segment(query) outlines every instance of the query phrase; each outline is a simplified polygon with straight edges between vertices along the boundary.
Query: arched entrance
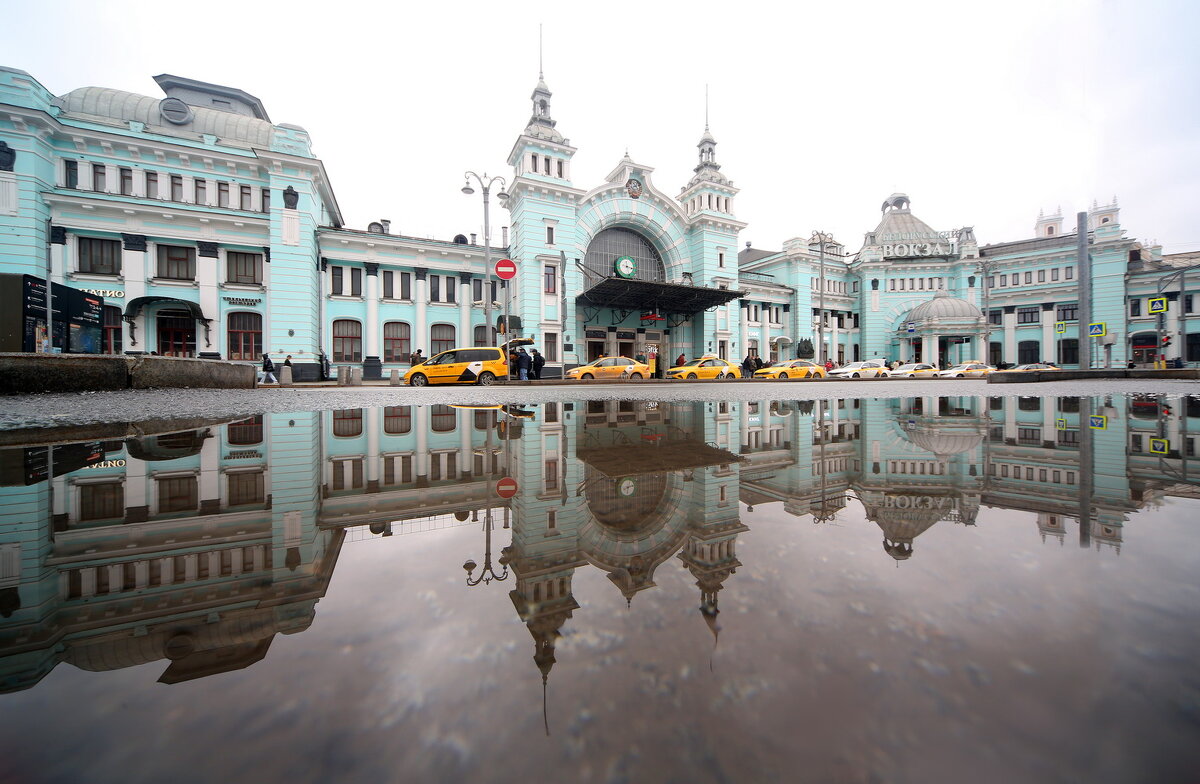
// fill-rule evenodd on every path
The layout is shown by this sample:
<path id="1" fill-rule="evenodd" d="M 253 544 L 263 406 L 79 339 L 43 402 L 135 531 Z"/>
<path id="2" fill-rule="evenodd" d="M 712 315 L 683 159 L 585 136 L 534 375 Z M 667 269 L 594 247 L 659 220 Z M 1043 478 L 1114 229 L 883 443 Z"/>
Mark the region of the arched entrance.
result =
<path id="1" fill-rule="evenodd" d="M 665 281 L 665 268 L 662 258 L 655 246 L 641 234 L 631 229 L 616 227 L 603 230 L 594 236 L 589 244 L 585 255 L 584 266 L 599 277 L 608 277 L 615 274 L 627 279 L 657 282 Z M 625 257 L 633 259 L 633 269 L 617 267 L 617 260 Z"/>

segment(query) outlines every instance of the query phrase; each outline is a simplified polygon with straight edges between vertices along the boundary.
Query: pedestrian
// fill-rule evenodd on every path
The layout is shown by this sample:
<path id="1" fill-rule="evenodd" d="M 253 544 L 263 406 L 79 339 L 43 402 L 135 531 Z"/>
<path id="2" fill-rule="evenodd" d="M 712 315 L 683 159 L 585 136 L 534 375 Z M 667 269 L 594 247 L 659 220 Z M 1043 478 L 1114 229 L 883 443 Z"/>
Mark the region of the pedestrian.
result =
<path id="1" fill-rule="evenodd" d="M 686 361 L 686 357 L 684 353 L 681 353 L 676 360 L 675 366 L 680 366 L 684 365 Z"/>
<path id="2" fill-rule="evenodd" d="M 268 353 L 262 353 L 263 361 L 261 371 L 258 378 L 259 383 L 279 383 L 274 374 L 275 366 Z"/>
<path id="3" fill-rule="evenodd" d="M 748 353 L 742 362 L 741 365 L 744 372 L 747 376 L 751 376 L 756 368 L 755 367 L 754 359 L 751 354 Z"/>
<path id="4" fill-rule="evenodd" d="M 834 369 L 834 364 L 831 359 L 827 359 L 824 366 L 827 372 Z"/>
<path id="5" fill-rule="evenodd" d="M 647 360 L 646 356 L 643 352 L 639 352 L 634 357 L 635 361 L 641 364 L 646 364 Z"/>
<path id="6" fill-rule="evenodd" d="M 754 358 L 755 369 L 762 369 L 765 365 L 765 364 L 761 357 L 756 355 Z"/>
<path id="7" fill-rule="evenodd" d="M 422 349 L 418 349 L 410 355 L 410 364 L 413 366 L 419 365 L 425 361 L 425 358 L 422 354 Z"/>
<path id="8" fill-rule="evenodd" d="M 525 349 L 519 349 L 517 363 L 519 374 L 519 380 L 524 381 L 529 380 L 529 373 L 532 368 L 532 359 Z"/>
<path id="9" fill-rule="evenodd" d="M 292 355 L 287 355 L 283 364 L 284 367 L 292 368 Z"/>
<path id="10" fill-rule="evenodd" d="M 331 365 L 328 357 L 322 349 L 319 354 L 319 359 L 321 380 L 324 381 L 329 380 L 331 376 Z"/>
<path id="11" fill-rule="evenodd" d="M 536 380 L 541 380 L 541 371 L 545 363 L 545 357 L 536 349 L 532 349 L 531 368 L 531 377 Z"/>

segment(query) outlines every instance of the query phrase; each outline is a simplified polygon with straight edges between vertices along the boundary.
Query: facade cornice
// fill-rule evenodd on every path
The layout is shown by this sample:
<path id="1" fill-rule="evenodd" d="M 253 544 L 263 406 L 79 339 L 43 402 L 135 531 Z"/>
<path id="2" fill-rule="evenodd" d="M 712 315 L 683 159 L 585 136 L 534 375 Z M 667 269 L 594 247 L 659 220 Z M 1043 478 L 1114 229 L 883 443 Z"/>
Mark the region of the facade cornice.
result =
<path id="1" fill-rule="evenodd" d="M 136 227 L 138 218 L 158 218 L 172 221 L 175 225 L 203 232 L 224 225 L 239 229 L 251 227 L 261 230 L 265 236 L 269 233 L 270 215 L 262 213 L 224 214 L 204 205 L 191 205 L 173 202 L 132 201 L 133 197 L 123 196 L 107 198 L 103 195 L 86 192 L 77 193 L 43 192 L 42 199 L 52 207 L 70 207 L 82 210 L 94 211 L 96 215 L 109 215 L 119 218 L 124 225 L 123 229 L 114 228 L 115 224 L 104 222 L 88 227 L 107 232 L 127 231 L 132 227 Z M 161 233 L 156 229 L 145 233 L 156 234 Z"/>

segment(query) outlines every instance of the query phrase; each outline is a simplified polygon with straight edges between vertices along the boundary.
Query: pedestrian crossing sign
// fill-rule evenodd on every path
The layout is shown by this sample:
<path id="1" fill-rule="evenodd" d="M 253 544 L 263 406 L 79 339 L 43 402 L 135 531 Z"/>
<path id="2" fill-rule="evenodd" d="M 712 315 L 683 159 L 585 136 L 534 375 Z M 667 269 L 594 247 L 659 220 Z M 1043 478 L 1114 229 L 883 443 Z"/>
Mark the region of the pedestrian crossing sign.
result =
<path id="1" fill-rule="evenodd" d="M 1167 303 L 1169 301 L 1164 297 L 1158 298 L 1150 298 L 1148 302 L 1148 312 L 1152 314 L 1166 313 L 1168 309 Z"/>
<path id="2" fill-rule="evenodd" d="M 1092 323 L 1088 325 L 1088 335 L 1094 337 L 1101 337 L 1106 336 L 1106 322 L 1099 322 L 1097 323 Z"/>
<path id="3" fill-rule="evenodd" d="M 1056 421 L 1056 429 L 1061 431 L 1067 429 L 1067 422 L 1065 418 L 1057 418 Z"/>
<path id="4" fill-rule="evenodd" d="M 1158 454 L 1168 454 L 1170 450 L 1170 443 L 1168 439 L 1162 438 L 1149 438 L 1149 449 L 1151 453 Z"/>
<path id="5" fill-rule="evenodd" d="M 1055 322 L 1055 332 L 1061 334 L 1065 333 L 1066 329 L 1066 322 L 1060 321 Z"/>
<path id="6" fill-rule="evenodd" d="M 1089 418 L 1089 425 L 1091 429 L 1102 430 L 1107 429 L 1107 416 L 1101 415 L 1091 415 Z"/>

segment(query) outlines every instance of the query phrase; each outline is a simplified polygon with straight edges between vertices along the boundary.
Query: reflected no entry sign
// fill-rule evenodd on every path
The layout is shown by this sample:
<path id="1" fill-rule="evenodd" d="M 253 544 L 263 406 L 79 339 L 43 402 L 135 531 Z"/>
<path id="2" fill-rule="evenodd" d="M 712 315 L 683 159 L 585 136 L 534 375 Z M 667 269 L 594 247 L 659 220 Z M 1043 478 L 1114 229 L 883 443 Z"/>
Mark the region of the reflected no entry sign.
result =
<path id="1" fill-rule="evenodd" d="M 516 481 L 509 476 L 498 481 L 496 485 L 496 492 L 498 496 L 505 499 L 513 497 L 518 492 L 518 485 Z"/>

